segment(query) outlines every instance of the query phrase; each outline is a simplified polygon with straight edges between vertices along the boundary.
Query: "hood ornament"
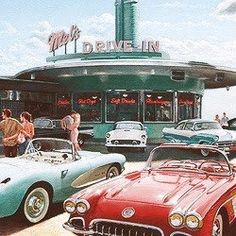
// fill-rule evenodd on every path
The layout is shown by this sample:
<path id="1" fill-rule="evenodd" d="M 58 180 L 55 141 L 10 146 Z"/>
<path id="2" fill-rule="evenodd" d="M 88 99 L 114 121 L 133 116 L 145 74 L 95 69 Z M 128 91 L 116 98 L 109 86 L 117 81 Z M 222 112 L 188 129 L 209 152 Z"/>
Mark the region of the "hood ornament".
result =
<path id="1" fill-rule="evenodd" d="M 125 208 L 122 212 L 122 216 L 125 218 L 131 218 L 135 213 L 135 212 L 134 208 L 130 207 Z"/>

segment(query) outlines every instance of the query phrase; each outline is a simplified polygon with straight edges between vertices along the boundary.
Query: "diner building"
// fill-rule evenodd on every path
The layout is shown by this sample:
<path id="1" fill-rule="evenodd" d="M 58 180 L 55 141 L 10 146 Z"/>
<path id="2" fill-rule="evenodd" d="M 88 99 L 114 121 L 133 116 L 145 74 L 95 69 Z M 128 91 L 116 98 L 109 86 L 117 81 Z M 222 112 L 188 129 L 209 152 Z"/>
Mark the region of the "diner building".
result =
<path id="1" fill-rule="evenodd" d="M 147 41 L 137 42 L 137 22 L 136 14 L 138 0 L 116 0 L 115 4 L 116 14 L 116 34 L 115 41 L 110 41 L 83 42 L 83 52 L 78 52 L 79 37 L 81 32 L 77 26 L 72 26 L 69 35 L 64 32 L 54 33 L 49 37 L 51 56 L 47 58 L 48 65 L 40 67 L 27 69 L 18 73 L 12 78 L 0 78 L 1 81 L 12 83 L 12 86 L 7 86 L 1 92 L 2 104 L 9 100 L 18 104 L 17 109 L 30 111 L 34 117 L 45 116 L 56 116 L 60 118 L 69 113 L 72 109 L 77 111 L 81 114 L 82 126 L 93 126 L 95 138 L 104 139 L 107 131 L 111 130 L 116 121 L 125 120 L 142 121 L 147 129 L 149 139 L 161 138 L 163 127 L 172 126 L 182 119 L 201 118 L 202 97 L 205 89 L 224 88 L 236 85 L 236 70 L 212 65 L 206 63 L 193 61 L 183 62 L 170 60 L 168 53 L 159 50 L 159 41 Z M 68 53 L 67 45 L 70 40 L 74 45 L 74 53 Z M 65 53 L 61 55 L 56 55 L 57 47 L 64 47 Z"/>

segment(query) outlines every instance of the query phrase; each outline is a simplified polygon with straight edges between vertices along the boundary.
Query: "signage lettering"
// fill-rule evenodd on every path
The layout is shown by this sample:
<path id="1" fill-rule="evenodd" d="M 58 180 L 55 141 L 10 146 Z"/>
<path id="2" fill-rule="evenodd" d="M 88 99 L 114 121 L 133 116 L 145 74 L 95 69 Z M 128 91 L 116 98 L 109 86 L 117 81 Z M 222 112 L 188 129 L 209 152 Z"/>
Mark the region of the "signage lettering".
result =
<path id="1" fill-rule="evenodd" d="M 62 99 L 59 98 L 57 102 L 57 105 L 60 106 L 65 106 L 70 105 L 70 100 L 69 99 L 61 98 Z"/>
<path id="2" fill-rule="evenodd" d="M 132 99 L 128 98 L 112 98 L 110 102 L 112 104 L 117 104 L 115 105 L 120 104 L 127 104 L 131 105 L 136 103 L 136 100 L 131 98 Z"/>
<path id="3" fill-rule="evenodd" d="M 140 47 L 141 48 L 133 47 L 132 42 L 133 41 L 127 40 L 123 40 L 125 41 L 120 40 L 122 41 L 96 41 L 93 43 L 85 41 L 86 42 L 82 42 L 82 53 L 87 54 L 94 52 L 96 53 L 113 52 L 123 52 L 127 53 L 135 51 L 148 52 L 159 52 L 159 41 L 142 41 Z M 48 39 L 49 48 L 49 52 L 55 52 L 58 48 L 62 46 L 66 46 L 69 42 L 79 39 L 80 37 L 81 30 L 76 26 L 78 25 L 72 25 L 70 29 L 69 33 L 65 33 L 65 31 L 64 30 L 56 32 L 51 33 Z M 76 43 L 75 45 L 75 53 L 76 51 Z"/>
<path id="4" fill-rule="evenodd" d="M 82 43 L 82 53 L 88 54 L 93 52 L 97 53 L 106 52 L 133 52 L 131 51 L 138 49 L 132 47 L 132 41 L 118 41 L 120 42 L 112 41 L 105 41 L 107 42 L 101 41 L 95 41 L 94 46 L 91 42 L 87 42 L 87 41 Z M 159 42 L 157 41 L 147 41 L 149 42 L 143 41 L 141 50 L 144 52 L 158 52 L 159 50 Z"/>
<path id="5" fill-rule="evenodd" d="M 77 102 L 78 104 L 85 105 L 93 105 L 97 104 L 97 100 L 96 99 L 92 99 L 89 98 L 85 99 L 78 99 Z"/>
<path id="6" fill-rule="evenodd" d="M 169 106 L 171 102 L 166 100 L 154 99 L 149 98 L 145 100 L 145 103 L 148 105 L 156 105 L 165 106 Z"/>
<path id="7" fill-rule="evenodd" d="M 50 48 L 49 47 L 49 52 L 53 52 L 54 51 L 60 47 L 67 44 L 69 42 L 74 41 L 72 40 L 77 40 L 80 36 L 80 30 L 76 25 L 72 25 L 70 31 L 70 33 L 65 33 L 63 29 L 63 31 L 56 32 L 51 34 L 48 39 L 48 43 Z"/>
<path id="8" fill-rule="evenodd" d="M 179 99 L 179 103 L 178 101 L 179 105 L 193 105 L 193 101 L 191 100 L 187 100 Z"/>

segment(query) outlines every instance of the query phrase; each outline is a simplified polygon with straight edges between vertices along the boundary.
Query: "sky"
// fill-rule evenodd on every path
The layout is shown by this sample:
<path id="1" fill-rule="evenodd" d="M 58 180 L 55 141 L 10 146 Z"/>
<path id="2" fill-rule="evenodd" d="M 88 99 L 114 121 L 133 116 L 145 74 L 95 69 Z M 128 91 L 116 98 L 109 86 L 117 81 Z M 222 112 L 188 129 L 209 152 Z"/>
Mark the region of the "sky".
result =
<path id="1" fill-rule="evenodd" d="M 53 32 L 62 30 L 69 31 L 71 25 L 75 24 L 82 30 L 81 34 L 80 41 L 108 40 L 114 40 L 115 36 L 115 8 L 114 6 L 115 0 L 0 0 L 0 76 L 9 75 L 13 75 L 23 70 L 37 66 L 41 66 L 46 64 L 46 57 L 51 56 L 47 43 L 49 35 Z M 183 61 L 199 61 L 227 67 L 236 68 L 236 0 L 165 0 L 139 0 L 138 5 L 138 40 L 158 40 L 162 51 L 167 51 L 172 60 Z M 203 99 L 203 110 L 202 114 L 203 118 L 213 119 L 216 113 L 220 115 L 225 111 L 230 118 L 236 117 L 236 106 L 233 104 L 236 99 L 236 87 L 232 87 L 228 92 L 226 89 L 206 90 Z"/>

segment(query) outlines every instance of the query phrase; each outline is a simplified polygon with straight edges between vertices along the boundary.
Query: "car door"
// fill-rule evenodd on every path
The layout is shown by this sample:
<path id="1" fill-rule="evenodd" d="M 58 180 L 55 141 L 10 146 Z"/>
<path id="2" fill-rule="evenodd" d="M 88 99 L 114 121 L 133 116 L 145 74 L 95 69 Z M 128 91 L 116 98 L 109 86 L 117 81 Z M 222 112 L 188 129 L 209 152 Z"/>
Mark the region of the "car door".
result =
<path id="1" fill-rule="evenodd" d="M 72 194 L 75 190 L 74 186 L 73 188 L 72 185 L 73 181 L 74 181 L 80 176 L 92 168 L 91 167 L 90 161 L 82 158 L 81 159 L 78 155 L 78 159 L 70 162 L 59 165 L 58 164 L 59 171 L 60 169 L 61 186 L 61 190 L 66 194 Z"/>

